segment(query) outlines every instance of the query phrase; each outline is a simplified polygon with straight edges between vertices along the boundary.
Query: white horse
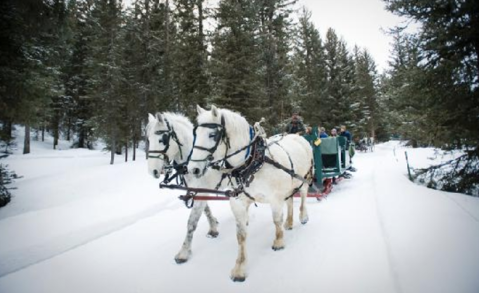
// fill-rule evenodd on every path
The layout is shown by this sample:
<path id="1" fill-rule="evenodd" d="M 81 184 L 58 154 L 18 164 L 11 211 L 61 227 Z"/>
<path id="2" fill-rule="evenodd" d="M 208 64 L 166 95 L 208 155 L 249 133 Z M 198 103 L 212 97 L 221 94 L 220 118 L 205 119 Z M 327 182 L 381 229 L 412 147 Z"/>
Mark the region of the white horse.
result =
<path id="1" fill-rule="evenodd" d="M 295 174 L 300 175 L 295 177 L 270 163 L 265 162 L 261 168 L 254 174 L 254 178 L 245 188 L 246 193 L 241 193 L 238 197 L 230 199 L 230 204 L 236 220 L 237 234 L 237 239 L 239 247 L 236 263 L 231 273 L 232 281 L 244 281 L 246 277 L 246 243 L 248 215 L 248 208 L 252 202 L 268 203 L 271 205 L 273 219 L 276 229 L 276 234 L 272 247 L 275 251 L 284 248 L 283 234 L 283 206 L 286 199 L 288 214 L 287 219 L 284 225 L 285 229 L 293 229 L 293 201 L 292 196 L 297 190 L 301 193 L 300 220 L 304 225 L 308 220 L 305 203 L 309 186 L 300 179 L 310 176 L 313 160 L 312 148 L 305 139 L 297 135 L 287 135 L 276 141 L 266 140 L 266 147 L 265 155 L 288 169 L 293 170 Z M 192 154 L 188 166 L 188 172 L 200 178 L 213 170 L 208 167 L 215 164 L 226 166 L 232 170 L 244 165 L 248 154 L 251 150 L 248 146 L 252 139 L 248 122 L 239 114 L 226 109 L 219 109 L 213 106 L 210 112 L 198 106 L 198 111 L 196 137 Z"/>
<path id="2" fill-rule="evenodd" d="M 164 113 L 157 113 L 156 116 L 149 114 L 149 122 L 146 128 L 149 141 L 148 162 L 148 170 L 150 174 L 156 178 L 160 178 L 160 175 L 164 170 L 166 166 L 171 166 L 171 162 L 181 164 L 186 162 L 193 146 L 193 124 L 183 115 L 166 112 Z M 183 263 L 187 261 L 191 254 L 191 246 L 193 235 L 197 227 L 198 222 L 203 212 L 207 217 L 210 227 L 207 237 L 216 238 L 219 234 L 217 230 L 218 221 L 212 214 L 208 204 L 204 201 L 195 201 L 188 220 L 186 237 L 180 250 L 175 257 L 176 263 Z M 191 176 L 185 175 L 185 180 L 190 187 L 205 186 L 205 180 L 214 178 L 206 178 L 199 180 Z M 216 178 L 218 183 L 220 175 L 216 172 L 212 172 L 212 176 Z"/>

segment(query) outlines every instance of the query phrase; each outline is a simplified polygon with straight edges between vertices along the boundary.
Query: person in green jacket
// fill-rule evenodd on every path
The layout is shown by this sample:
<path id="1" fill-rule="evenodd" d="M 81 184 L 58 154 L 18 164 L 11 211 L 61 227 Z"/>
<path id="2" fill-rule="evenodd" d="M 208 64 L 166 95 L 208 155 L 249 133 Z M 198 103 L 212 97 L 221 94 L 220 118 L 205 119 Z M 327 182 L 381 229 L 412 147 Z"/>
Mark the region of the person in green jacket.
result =
<path id="1" fill-rule="evenodd" d="M 306 129 L 305 128 L 302 120 L 298 114 L 297 112 L 294 112 L 289 122 L 287 123 L 286 128 L 286 133 L 291 134 L 297 134 L 301 135 L 304 134 Z"/>

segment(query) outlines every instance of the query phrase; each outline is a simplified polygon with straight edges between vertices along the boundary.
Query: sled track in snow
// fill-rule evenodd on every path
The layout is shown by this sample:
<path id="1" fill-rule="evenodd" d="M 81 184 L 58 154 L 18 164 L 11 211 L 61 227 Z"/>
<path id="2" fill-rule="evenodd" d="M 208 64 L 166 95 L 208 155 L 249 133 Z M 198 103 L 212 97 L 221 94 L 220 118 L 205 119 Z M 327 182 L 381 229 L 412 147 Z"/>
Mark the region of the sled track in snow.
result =
<path id="1" fill-rule="evenodd" d="M 375 180 L 375 172 L 376 168 L 374 168 L 371 174 L 372 182 L 372 189 L 378 222 L 380 227 L 381 237 L 383 240 L 386 248 L 387 258 L 389 265 L 389 269 L 392 280 L 393 278 L 394 289 L 395 293 L 403 293 L 396 266 L 396 262 L 395 262 L 390 243 L 390 238 L 387 232 L 384 222 L 384 218 L 379 205 L 379 200 L 377 190 L 377 184 Z"/>
<path id="2" fill-rule="evenodd" d="M 462 210 L 475 221 L 478 223 L 479 223 L 479 218 L 474 215 L 461 204 L 456 200 L 448 194 L 446 193 L 444 194 L 452 201 Z"/>
<path id="3" fill-rule="evenodd" d="M 131 226 L 142 220 L 152 217 L 165 210 L 174 210 L 178 206 L 165 206 L 165 203 L 161 203 L 133 215 L 119 219 L 115 219 L 102 223 L 98 224 L 93 227 L 87 227 L 79 231 L 75 231 L 71 233 L 52 240 L 44 244 L 31 246 L 27 248 L 7 252 L 6 254 L 0 256 L 0 278 L 4 277 L 8 275 L 22 270 L 34 265 L 38 264 L 56 257 L 83 246 L 107 236 Z M 69 237 L 71 241 L 66 241 Z"/>

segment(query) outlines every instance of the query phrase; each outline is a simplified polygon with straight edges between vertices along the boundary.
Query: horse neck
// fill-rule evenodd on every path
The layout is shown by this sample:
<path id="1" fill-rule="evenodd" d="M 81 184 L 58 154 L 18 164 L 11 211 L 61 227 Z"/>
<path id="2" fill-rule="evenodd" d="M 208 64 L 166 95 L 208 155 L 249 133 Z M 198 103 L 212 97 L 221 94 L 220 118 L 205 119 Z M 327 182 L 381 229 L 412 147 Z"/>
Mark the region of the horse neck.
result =
<path id="1" fill-rule="evenodd" d="M 178 163 L 182 163 L 186 162 L 191 151 L 193 144 L 193 128 L 185 125 L 181 123 L 174 123 L 173 127 L 175 131 L 179 142 L 183 145 L 181 146 L 177 145 L 180 150 L 181 148 L 181 152 L 179 151 L 173 156 L 173 160 Z M 174 142 L 171 139 L 170 143 Z"/>
<path id="2" fill-rule="evenodd" d="M 230 123 L 225 127 L 232 127 L 234 131 L 230 131 L 229 135 L 230 148 L 227 154 L 231 154 L 248 145 L 251 143 L 250 132 L 250 126 L 245 119 L 235 119 L 234 123 Z M 245 155 L 247 151 L 246 149 L 238 154 L 228 159 L 228 162 L 235 167 L 243 164 L 246 160 Z"/>

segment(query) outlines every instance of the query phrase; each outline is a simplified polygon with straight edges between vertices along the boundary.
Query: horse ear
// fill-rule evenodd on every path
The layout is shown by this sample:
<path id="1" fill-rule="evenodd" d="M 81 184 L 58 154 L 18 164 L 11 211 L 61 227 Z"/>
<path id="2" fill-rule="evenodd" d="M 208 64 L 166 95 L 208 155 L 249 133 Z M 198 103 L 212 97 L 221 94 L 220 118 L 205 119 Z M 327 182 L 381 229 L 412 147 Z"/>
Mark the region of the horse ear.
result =
<path id="1" fill-rule="evenodd" d="M 153 116 L 150 112 L 148 115 L 149 124 L 150 123 L 156 122 L 156 120 L 155 116 Z"/>
<path id="2" fill-rule="evenodd" d="M 198 115 L 199 115 L 206 111 L 206 110 L 202 108 L 198 105 L 197 106 L 197 111 Z"/>
<path id="3" fill-rule="evenodd" d="M 162 117 L 161 113 L 156 113 L 156 120 L 157 118 L 158 122 L 163 123 L 163 115 Z"/>
<path id="4" fill-rule="evenodd" d="M 214 117 L 218 117 L 219 116 L 219 112 L 218 108 L 215 108 L 217 107 L 213 105 L 211 108 L 212 113 Z"/>

